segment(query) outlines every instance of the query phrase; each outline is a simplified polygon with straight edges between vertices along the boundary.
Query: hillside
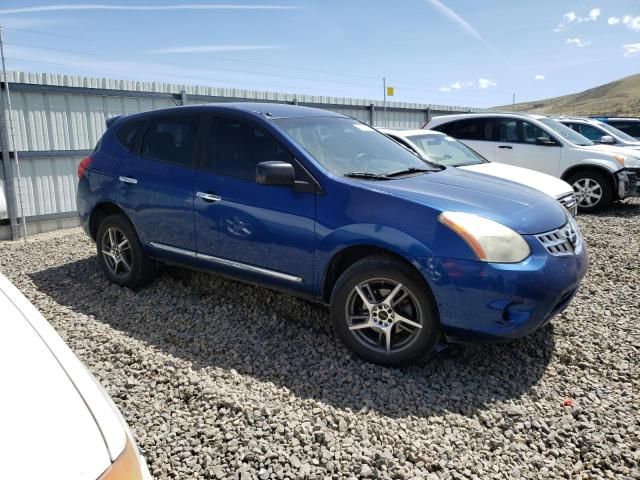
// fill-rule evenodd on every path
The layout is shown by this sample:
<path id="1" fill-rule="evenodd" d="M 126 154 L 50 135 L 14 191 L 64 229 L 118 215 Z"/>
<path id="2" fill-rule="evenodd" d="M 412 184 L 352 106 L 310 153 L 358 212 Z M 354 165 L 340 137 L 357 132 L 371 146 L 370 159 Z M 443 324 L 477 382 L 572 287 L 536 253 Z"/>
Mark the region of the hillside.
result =
<path id="1" fill-rule="evenodd" d="M 530 113 L 553 114 L 594 115 L 640 116 L 640 73 L 578 93 L 548 99 L 515 104 L 515 111 L 525 111 Z M 512 105 L 496 107 L 511 112 Z"/>

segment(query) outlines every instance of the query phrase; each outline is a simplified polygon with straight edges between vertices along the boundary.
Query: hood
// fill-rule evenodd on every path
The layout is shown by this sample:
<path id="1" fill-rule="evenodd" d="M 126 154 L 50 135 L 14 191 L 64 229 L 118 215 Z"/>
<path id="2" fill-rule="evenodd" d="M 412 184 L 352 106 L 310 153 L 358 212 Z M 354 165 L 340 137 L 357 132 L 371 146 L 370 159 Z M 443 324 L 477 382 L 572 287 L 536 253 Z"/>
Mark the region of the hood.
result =
<path id="1" fill-rule="evenodd" d="M 617 155 L 621 155 L 632 156 L 640 159 L 640 143 L 636 146 L 602 145 L 584 146 L 580 148 L 590 151 L 595 151 L 606 154 Z"/>
<path id="2" fill-rule="evenodd" d="M 554 200 L 547 195 L 518 183 L 458 168 L 447 168 L 447 170 L 386 181 L 366 182 L 372 189 L 424 205 L 439 211 L 458 211 L 476 214 L 503 224 L 522 234 L 535 234 L 549 231 L 564 225 L 567 221 L 566 211 Z"/>
<path id="3" fill-rule="evenodd" d="M 0 422 L 3 436 L 11 440 L 4 451 L 3 474 L 10 478 L 54 478 L 77 479 L 98 478 L 112 463 L 108 442 L 109 430 L 101 428 L 97 420 L 101 415 L 101 405 L 90 397 L 95 388 L 88 383 L 94 380 L 44 318 L 6 278 L 0 274 L 0 309 L 3 313 L 0 325 L 0 381 L 6 394 L 0 397 Z M 123 428 L 116 422 L 123 445 L 125 441 Z M 34 451 L 38 455 L 34 462 Z"/>
<path id="4" fill-rule="evenodd" d="M 530 169 L 494 162 L 458 167 L 471 171 L 500 178 L 521 184 L 540 191 L 556 199 L 574 192 L 571 186 L 564 181 L 556 177 Z"/>

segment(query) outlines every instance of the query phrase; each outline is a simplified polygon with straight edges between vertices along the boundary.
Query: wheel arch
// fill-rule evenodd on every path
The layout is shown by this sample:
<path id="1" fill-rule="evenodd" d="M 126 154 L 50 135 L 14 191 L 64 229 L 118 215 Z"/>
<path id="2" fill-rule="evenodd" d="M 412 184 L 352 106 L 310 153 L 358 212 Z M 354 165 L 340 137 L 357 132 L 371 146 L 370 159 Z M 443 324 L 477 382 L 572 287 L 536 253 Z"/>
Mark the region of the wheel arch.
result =
<path id="1" fill-rule="evenodd" d="M 598 173 L 604 175 L 608 180 L 615 199 L 618 195 L 617 182 L 614 173 L 604 166 L 597 164 L 579 164 L 569 168 L 561 175 L 561 179 L 568 182 L 571 176 L 575 175 L 577 173 L 587 171 Z"/>
<path id="2" fill-rule="evenodd" d="M 128 216 L 121 207 L 114 203 L 109 201 L 105 201 L 96 205 L 92 210 L 89 221 L 89 232 L 93 240 L 96 240 L 97 231 L 100 224 L 103 219 L 110 215 L 116 214 L 120 214 L 126 218 L 130 223 L 130 220 Z"/>

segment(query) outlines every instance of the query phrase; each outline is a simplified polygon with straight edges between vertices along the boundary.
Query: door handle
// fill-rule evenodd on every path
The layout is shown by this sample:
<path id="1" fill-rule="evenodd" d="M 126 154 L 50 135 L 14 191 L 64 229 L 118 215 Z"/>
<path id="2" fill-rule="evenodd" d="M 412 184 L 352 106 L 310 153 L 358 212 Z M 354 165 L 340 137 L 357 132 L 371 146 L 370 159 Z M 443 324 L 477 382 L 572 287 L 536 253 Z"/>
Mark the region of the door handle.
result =
<path id="1" fill-rule="evenodd" d="M 211 193 L 203 192 L 197 192 L 196 195 L 197 197 L 202 199 L 207 202 L 219 202 L 223 199 L 219 196 Z"/>
<path id="2" fill-rule="evenodd" d="M 499 145 L 498 148 L 503 149 L 511 149 L 514 147 L 510 146 L 504 145 Z"/>
<path id="3" fill-rule="evenodd" d="M 119 179 L 120 182 L 128 184 L 137 184 L 138 182 L 138 180 L 132 177 L 120 176 Z"/>

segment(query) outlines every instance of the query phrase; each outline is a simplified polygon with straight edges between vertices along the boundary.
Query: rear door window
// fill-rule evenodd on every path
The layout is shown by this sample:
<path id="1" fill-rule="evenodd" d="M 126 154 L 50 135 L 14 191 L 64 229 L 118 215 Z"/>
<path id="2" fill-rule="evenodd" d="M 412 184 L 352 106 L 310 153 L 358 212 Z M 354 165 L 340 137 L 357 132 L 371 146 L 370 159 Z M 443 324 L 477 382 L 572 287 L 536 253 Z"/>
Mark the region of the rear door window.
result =
<path id="1" fill-rule="evenodd" d="M 183 114 L 177 115 L 156 117 L 151 122 L 143 139 L 141 151 L 142 155 L 153 159 L 186 166 L 193 166 L 194 160 L 195 148 L 199 124 L 200 114 Z"/>
<path id="2" fill-rule="evenodd" d="M 494 137 L 493 127 L 495 122 L 490 118 L 472 118 L 451 122 L 435 128 L 435 130 L 440 131 L 456 138 L 466 140 L 492 141 Z"/>

